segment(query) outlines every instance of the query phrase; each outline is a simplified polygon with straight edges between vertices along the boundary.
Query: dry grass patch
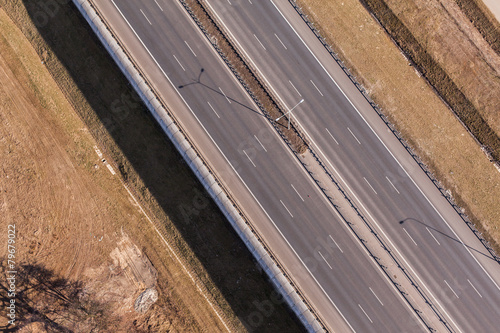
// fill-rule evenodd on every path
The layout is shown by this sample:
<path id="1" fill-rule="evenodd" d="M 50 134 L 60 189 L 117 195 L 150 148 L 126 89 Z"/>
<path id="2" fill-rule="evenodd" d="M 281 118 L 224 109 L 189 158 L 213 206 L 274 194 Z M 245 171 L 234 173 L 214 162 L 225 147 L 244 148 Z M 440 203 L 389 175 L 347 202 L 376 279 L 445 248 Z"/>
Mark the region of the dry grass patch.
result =
<path id="1" fill-rule="evenodd" d="M 478 30 L 496 53 L 500 55 L 500 23 L 481 0 L 455 0 L 455 1 L 461 10 Z"/>
<path id="2" fill-rule="evenodd" d="M 402 133 L 417 153 L 451 192 L 457 202 L 463 207 L 479 229 L 488 232 L 487 239 L 500 245 L 500 206 L 497 201 L 500 196 L 500 174 L 481 151 L 477 144 L 424 79 L 419 76 L 380 26 L 357 0 L 299 0 L 301 5 L 339 55 L 352 70 L 357 78 L 369 92 L 373 99 L 382 107 L 383 111 Z M 489 74 L 479 73 L 485 78 Z M 424 27 L 426 22 L 420 21 Z"/>
<path id="3" fill-rule="evenodd" d="M 498 124 L 499 120 L 494 116 L 500 97 L 498 93 L 500 86 L 500 59 L 474 28 L 467 30 L 467 25 L 471 25 L 469 21 L 461 17 L 461 13 L 450 0 L 442 0 L 426 1 L 422 0 L 408 1 L 360 0 L 366 7 L 381 23 L 384 28 L 417 68 L 463 123 L 485 148 L 494 160 L 500 163 L 500 139 L 493 126 Z"/>
<path id="4" fill-rule="evenodd" d="M 93 149 L 95 142 L 51 77 L 32 47 L 4 12 L 0 8 L 0 158 L 2 165 L 0 180 L 0 224 L 6 231 L 8 223 L 16 226 L 16 243 L 17 297 L 17 328 L 33 329 L 31 321 L 38 322 L 39 326 L 54 331 L 75 330 L 125 331 L 136 330 L 146 322 L 167 330 L 172 323 L 189 330 L 200 330 L 200 325 L 195 322 L 179 296 L 179 292 L 167 284 L 159 287 L 161 298 L 148 314 L 141 316 L 129 311 L 133 308 L 120 303 L 125 298 L 133 300 L 141 291 L 139 286 L 127 284 L 128 278 L 118 271 L 110 274 L 111 260 L 110 254 L 119 238 L 121 230 L 136 234 L 135 240 L 148 252 L 152 252 L 150 246 L 155 243 L 154 235 L 145 218 L 130 202 L 129 195 L 116 177 L 112 177 Z M 106 268 L 96 278 L 107 280 L 114 278 L 124 282 L 121 294 L 113 302 L 95 296 L 97 292 L 109 295 L 115 292 L 115 288 L 91 288 L 85 275 L 88 268 L 102 266 Z M 159 244 L 155 255 L 162 261 L 169 261 L 169 256 Z M 2 306 L 0 329 L 12 328 L 5 322 L 6 317 Z M 171 272 L 161 269 L 161 279 L 172 280 Z M 3 267 L 7 247 L 3 247 L 0 256 Z M 5 306 L 6 294 L 2 293 L 1 301 Z M 6 245 L 6 232 L 1 240 Z M 115 311 L 123 306 L 123 311 Z"/>
<path id="5" fill-rule="evenodd" d="M 407 53 L 429 80 L 439 93 L 482 144 L 491 148 L 496 159 L 500 160 L 500 119 L 497 108 L 500 104 L 500 55 L 495 52 L 460 9 L 453 0 L 442 0 L 426 1 L 422 0 L 404 1 L 386 0 L 386 4 L 397 20 L 409 30 L 405 33 L 395 32 L 393 27 L 396 23 L 384 23 L 393 36 L 405 50 L 410 49 Z M 366 2 L 374 3 L 379 1 L 370 0 Z"/>
<path id="6" fill-rule="evenodd" d="M 249 321 L 248 316 L 260 311 L 256 305 L 273 297 L 274 290 L 234 231 L 147 110 L 72 3 L 65 1 L 49 2 L 61 4 L 48 15 L 43 1 L 0 1 L 2 18 L 0 28 L 2 57 L 12 47 L 14 64 L 10 66 L 12 73 L 0 86 L 0 92 L 7 91 L 14 78 L 25 83 L 2 101 L 0 116 L 0 157 L 2 161 L 2 173 L 15 174 L 16 178 L 1 177 L 2 217 L 22 225 L 24 259 L 41 263 L 67 278 L 78 279 L 88 268 L 101 269 L 120 239 L 122 228 L 149 259 L 158 273 L 159 300 L 151 316 L 141 316 L 135 323 L 139 330 L 166 331 L 173 329 L 183 331 L 224 331 L 221 322 L 163 243 L 123 186 L 121 180 L 129 186 L 165 237 L 177 252 L 201 288 L 233 329 L 244 330 L 240 318 Z M 274 331 L 301 331 L 300 327 L 283 304 L 273 304 L 272 316 L 263 316 L 257 327 Z M 97 143 L 117 173 L 113 178 L 92 148 Z M 48 20 L 37 27 L 31 19 L 41 14 L 47 15 Z M 23 43 L 23 48 L 15 49 L 17 43 Z M 4 10 L 12 20 L 5 19 Z"/>

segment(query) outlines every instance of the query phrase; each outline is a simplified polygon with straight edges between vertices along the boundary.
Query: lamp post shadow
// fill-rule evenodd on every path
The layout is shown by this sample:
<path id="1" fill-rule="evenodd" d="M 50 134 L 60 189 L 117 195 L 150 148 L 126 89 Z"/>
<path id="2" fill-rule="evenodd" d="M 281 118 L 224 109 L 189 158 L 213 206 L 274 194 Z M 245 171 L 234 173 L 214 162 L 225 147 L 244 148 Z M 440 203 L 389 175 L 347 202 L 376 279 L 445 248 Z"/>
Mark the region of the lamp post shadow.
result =
<path id="1" fill-rule="evenodd" d="M 406 219 L 399 221 L 400 226 L 406 222 L 415 222 L 424 226 L 427 228 L 432 230 L 451 240 L 460 244 L 462 244 L 467 248 L 491 260 L 496 261 L 492 256 L 479 250 L 472 247 L 466 244 L 460 240 L 453 237 L 435 228 L 430 226 L 423 222 L 413 218 L 406 218 Z"/>
<path id="2" fill-rule="evenodd" d="M 217 94 L 226 98 L 230 101 L 235 103 L 241 106 L 246 109 L 251 111 L 263 117 L 267 117 L 259 111 L 252 108 L 242 103 L 237 100 L 226 95 L 220 91 L 217 90 L 213 88 L 202 82 L 201 81 L 202 76 L 205 71 L 204 68 L 201 68 L 199 73 L 197 79 L 192 79 L 192 82 L 181 85 L 178 86 L 179 89 L 183 89 L 188 87 L 192 85 L 196 85 L 198 84 L 208 89 L 213 92 L 217 93 Z"/>

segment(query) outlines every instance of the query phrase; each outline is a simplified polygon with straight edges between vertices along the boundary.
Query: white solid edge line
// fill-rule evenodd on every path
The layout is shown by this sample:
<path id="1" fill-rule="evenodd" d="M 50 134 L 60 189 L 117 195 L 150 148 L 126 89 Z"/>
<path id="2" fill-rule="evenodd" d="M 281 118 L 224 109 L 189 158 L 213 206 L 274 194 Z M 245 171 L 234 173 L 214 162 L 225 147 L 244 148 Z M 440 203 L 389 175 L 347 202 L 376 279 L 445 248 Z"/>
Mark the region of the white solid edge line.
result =
<path id="1" fill-rule="evenodd" d="M 413 179 L 399 161 L 392 153 L 374 130 L 371 126 L 352 102 L 347 96 L 337 83 L 331 76 L 307 45 L 298 34 L 281 12 L 274 3 L 273 0 L 269 0 L 275 7 L 284 19 L 299 38 L 316 60 L 334 83 L 357 112 L 359 115 L 375 135 L 394 159 L 412 181 L 440 217 L 459 240 L 463 246 L 490 279 L 499 291 L 500 288 L 490 275 L 471 252 L 456 233 L 449 224 L 439 212 L 422 190 Z"/>
<path id="2" fill-rule="evenodd" d="M 152 54 L 134 29 L 113 0 L 111 0 L 113 4 L 137 38 L 141 43 L 150 56 L 161 71 L 162 73 L 167 79 L 193 115 L 222 155 L 238 177 L 247 190 L 264 213 L 271 222 L 280 235 L 298 259 L 315 282 L 349 327 L 354 332 L 356 332 L 343 314 L 306 265 L 302 259 L 295 250 L 270 216 L 260 203 L 236 170 L 216 143 L 187 103 L 183 97 L 179 92 L 173 83 L 163 70 Z M 217 311 L 215 312 L 227 330 L 230 332 L 230 330 Z"/>
<path id="3" fill-rule="evenodd" d="M 422 321 L 401 294 L 399 290 L 395 287 L 393 282 L 388 278 L 382 269 L 378 264 L 362 245 L 352 230 L 343 224 L 345 229 L 349 232 L 355 241 L 360 247 L 367 255 L 369 259 L 372 263 L 379 271 L 381 276 L 382 276 L 387 280 L 388 284 L 403 301 L 403 302 L 424 329 L 427 330 L 427 328 Z M 270 88 L 276 95 L 281 102 L 285 105 L 284 101 L 281 98 L 277 93 L 274 88 L 255 64 L 251 58 L 235 37 L 227 27 L 217 13 L 213 8 L 209 1 L 206 1 L 208 5 L 219 20 L 224 26 L 234 41 L 239 45 L 240 49 L 244 53 L 246 57 L 254 66 L 260 73 L 267 84 Z M 340 175 L 332 165 L 330 161 L 326 159 L 337 175 L 347 187 L 351 193 L 353 193 Z M 272 0 L 270 0 L 271 2 L 282 16 L 287 23 L 291 26 L 279 9 L 276 6 Z M 296 120 L 298 124 L 299 124 L 306 135 L 311 140 L 311 137 L 297 119 Z M 314 141 L 311 141 L 316 147 L 321 155 L 326 158 L 324 154 Z M 342 220 L 341 216 L 339 214 L 336 210 L 332 209 L 335 214 Z M 348 325 L 352 328 L 352 326 L 347 321 L 341 312 L 339 312 L 342 316 Z M 401 255 L 396 247 L 395 249 L 401 257 Z M 403 256 L 402 258 L 408 266 L 409 266 Z M 431 293 L 425 285 L 424 285 L 428 292 Z M 413 269 L 410 267 L 413 273 L 416 275 Z M 422 282 L 419 276 L 416 277 Z M 437 301 L 431 292 L 432 297 Z M 291 117 L 295 118 L 295 117 L 292 113 Z M 291 27 L 294 32 L 298 35 L 292 27 Z M 326 197 L 322 199 L 326 201 Z M 367 211 L 361 203 L 365 211 Z M 384 234 L 387 239 L 387 237 L 382 230 L 381 230 Z M 271 126 L 270 123 L 266 125 Z M 284 146 L 285 144 L 283 141 L 282 143 Z M 388 241 L 392 243 L 389 238 Z M 338 309 L 335 304 L 331 301 L 335 306 Z M 359 198 L 358 200 L 356 196 L 356 198 L 359 203 Z M 372 219 L 371 215 L 368 213 Z M 288 153 L 292 154 L 291 152 Z"/>
<path id="4" fill-rule="evenodd" d="M 420 277 L 401 254 L 390 238 L 386 235 L 384 231 L 365 207 L 333 166 L 330 161 L 321 150 L 315 142 L 312 139 L 311 141 L 333 169 L 337 175 L 362 207 L 365 212 L 369 215 L 371 219 L 377 226 L 387 240 L 405 263 L 431 296 L 441 309 L 460 332 L 462 332 L 459 327 L 430 290 Z M 430 202 L 427 197 L 417 185 L 413 179 L 394 156 L 363 116 L 347 96 L 316 56 L 307 45 L 294 28 L 275 4 L 273 0 L 269 0 L 280 14 L 293 31 L 316 60 L 326 73 L 328 76 L 342 93 L 356 111 L 395 160 L 423 195 Z M 413 313 L 423 327 L 427 329 L 415 313 Z M 300 125 L 310 140 L 311 136 L 307 133 L 302 125 Z M 431 202 L 432 207 L 437 211 L 435 207 Z M 446 225 L 451 228 L 445 220 Z M 487 275 L 491 278 L 491 276 L 485 271 Z M 442 219 L 444 220 L 442 216 L 437 212 Z M 475 261 L 479 263 L 474 256 Z M 480 265 L 483 270 L 485 269 Z M 497 284 L 492 280 L 495 285 Z"/>

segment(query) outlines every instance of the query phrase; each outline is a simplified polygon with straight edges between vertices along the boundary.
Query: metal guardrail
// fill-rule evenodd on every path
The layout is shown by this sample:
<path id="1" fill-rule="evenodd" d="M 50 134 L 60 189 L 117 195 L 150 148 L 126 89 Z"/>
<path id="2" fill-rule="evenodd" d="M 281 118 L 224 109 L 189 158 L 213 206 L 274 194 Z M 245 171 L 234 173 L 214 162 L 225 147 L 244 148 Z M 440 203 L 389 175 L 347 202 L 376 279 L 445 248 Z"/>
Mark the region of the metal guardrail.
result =
<path id="1" fill-rule="evenodd" d="M 182 126 L 175 116 L 169 109 L 161 96 L 150 82 L 147 76 L 133 58 L 127 50 L 124 45 L 112 29 L 110 25 L 95 5 L 92 0 L 88 0 L 88 2 L 120 47 L 146 84 L 182 134 L 196 154 L 200 158 L 210 174 L 225 194 L 244 222 L 282 273 L 302 301 L 313 314 L 317 314 L 312 306 L 300 290 L 287 271 L 259 233 L 252 224 L 231 192 L 218 177 L 217 174 L 210 165 L 201 152 L 187 134 L 186 130 Z M 231 64 L 214 42 L 210 39 L 208 34 L 201 23 L 196 18 L 192 12 L 183 0 L 179 0 L 183 5 L 205 35 L 231 70 L 231 71 L 244 86 L 254 100 L 258 101 L 257 99 Z M 325 331 L 327 331 L 326 326 L 318 314 L 315 318 Z M 257 105 L 264 111 L 262 104 L 258 102 Z M 135 193 L 136 192 L 133 188 L 129 187 Z M 196 276 L 196 272 L 191 272 Z M 206 292 L 211 293 L 207 289 Z"/>
<path id="2" fill-rule="evenodd" d="M 361 219 L 382 248 L 387 252 L 396 265 L 403 273 L 403 274 L 423 298 L 427 304 L 432 304 L 429 298 L 414 280 L 388 247 L 375 230 L 365 218 L 343 188 L 330 172 L 324 163 L 311 146 L 308 149 L 322 168 L 356 213 Z M 430 331 L 434 331 L 422 316 L 420 311 L 411 303 L 407 293 L 403 290 L 401 285 L 394 281 L 386 266 L 381 263 L 379 258 L 374 255 L 372 250 L 368 247 L 367 243 L 354 228 L 354 225 L 345 218 L 334 203 L 332 198 L 328 196 L 325 189 L 321 187 L 319 183 L 298 156 L 296 152 L 293 154 L 316 183 L 353 233 L 358 239 L 362 245 L 379 266 L 387 277 L 393 284 L 416 314 Z M 218 47 L 211 39 L 209 35 L 197 19 L 193 13 L 190 13 L 214 47 L 247 91 L 248 87 Z M 218 29 L 228 41 L 241 59 L 246 59 L 238 49 L 235 42 L 222 30 L 218 24 L 215 25 Z M 264 87 L 263 80 L 256 69 L 252 68 L 249 61 L 245 61 L 245 65 L 250 69 L 252 73 L 259 81 L 262 87 Z M 433 311 L 444 324 L 451 333 L 453 331 L 443 319 L 437 308 L 433 307 Z M 277 101 L 278 99 L 274 97 L 273 100 L 283 114 L 284 109 Z M 197 1 L 203 7 L 206 12 L 211 12 L 201 1 Z M 277 129 L 279 134 L 283 137 L 288 144 L 290 146 L 283 134 Z M 271 96 L 273 95 L 266 89 L 266 93 Z M 250 91 L 249 93 L 254 99 L 254 94 Z M 262 107 L 260 103 L 257 100 L 257 106 Z M 300 132 L 296 130 L 298 135 L 303 136 Z M 268 118 L 275 128 L 274 122 Z M 311 22 L 307 24 L 311 29 Z M 347 70 L 347 75 L 352 76 Z M 213 16 L 209 15 L 213 21 Z M 358 83 L 358 89 L 361 87 Z M 184 0 L 179 1 L 184 2 Z"/>
<path id="3" fill-rule="evenodd" d="M 372 107 L 378 115 L 419 166 L 440 192 L 443 197 L 449 202 L 457 213 L 487 250 L 490 254 L 493 260 L 500 264 L 500 256 L 498 256 L 489 243 L 482 235 L 464 212 L 462 208 L 456 204 L 453 198 L 440 182 L 422 161 L 402 136 L 400 132 L 396 130 L 395 126 L 389 121 L 380 108 L 371 98 L 364 87 L 357 81 L 356 77 L 351 74 L 349 68 L 345 65 L 318 30 L 298 5 L 296 0 L 288 0 L 289 2 L 315 35 L 332 57 L 334 59 Z M 467 128 L 459 118 L 455 115 L 456 117 L 478 144 L 483 148 L 481 144 Z M 441 99 L 451 110 L 451 107 L 441 98 Z M 380 22 L 375 18 L 380 25 Z M 401 52 L 403 51 L 398 46 Z M 393 40 L 394 44 L 397 45 Z"/>
<path id="4" fill-rule="evenodd" d="M 241 76 L 228 59 L 224 53 L 213 39 L 200 21 L 185 0 L 178 0 L 183 6 L 211 44 L 240 83 L 255 103 L 266 117 L 273 125 L 292 151 L 294 151 L 289 141 L 286 137 L 277 127 L 267 113 L 264 107 Z M 325 331 L 328 331 L 327 326 L 314 308 L 310 302 L 302 292 L 294 281 L 291 275 L 281 263 L 276 255 L 272 251 L 261 236 L 255 229 L 246 217 L 241 209 L 235 200 L 232 201 L 237 208 L 245 222 L 255 236 L 264 247 L 277 266 L 306 306 Z M 238 53 L 226 34 L 221 29 L 213 20 L 213 17 L 208 14 L 209 13 L 207 9 L 201 2 L 202 1 L 195 0 L 200 5 L 207 15 L 212 21 L 219 32 L 225 38 L 236 53 L 248 68 L 248 63 L 243 60 L 244 58 Z M 250 69 L 251 74 L 255 77 L 255 73 Z M 263 87 L 264 87 L 261 82 L 258 83 Z M 277 104 L 275 100 L 272 101 Z"/>

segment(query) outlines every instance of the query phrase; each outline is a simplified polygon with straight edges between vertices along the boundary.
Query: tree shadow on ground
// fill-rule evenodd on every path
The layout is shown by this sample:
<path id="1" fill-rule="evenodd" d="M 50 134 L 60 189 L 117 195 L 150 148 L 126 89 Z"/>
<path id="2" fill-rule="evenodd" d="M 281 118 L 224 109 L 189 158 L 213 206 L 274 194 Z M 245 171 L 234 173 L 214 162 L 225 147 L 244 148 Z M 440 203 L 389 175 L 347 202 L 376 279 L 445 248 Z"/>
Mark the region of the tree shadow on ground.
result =
<path id="1" fill-rule="evenodd" d="M 25 328 L 29 329 L 30 325 L 39 324 L 48 332 L 62 332 L 85 331 L 89 332 L 100 331 L 105 331 L 112 326 L 113 322 L 105 305 L 93 299 L 86 293 L 81 282 L 68 280 L 57 275 L 52 271 L 39 264 L 15 263 L 15 274 L 7 266 L 7 258 L 1 258 L 0 269 L 7 274 L 7 279 L 0 280 L 0 301 L 2 309 L 6 309 L 6 315 L 8 319 L 13 321 L 0 328 L 1 332 L 12 332 Z"/>

